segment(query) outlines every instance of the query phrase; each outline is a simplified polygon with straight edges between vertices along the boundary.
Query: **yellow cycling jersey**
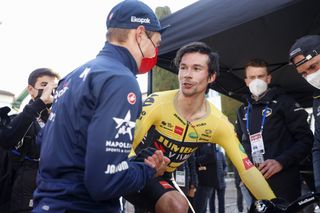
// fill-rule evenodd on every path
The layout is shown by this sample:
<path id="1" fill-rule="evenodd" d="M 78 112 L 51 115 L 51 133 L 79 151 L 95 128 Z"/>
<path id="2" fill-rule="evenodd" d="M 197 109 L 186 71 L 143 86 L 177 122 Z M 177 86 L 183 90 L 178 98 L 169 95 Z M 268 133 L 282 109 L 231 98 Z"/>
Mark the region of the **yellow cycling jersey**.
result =
<path id="1" fill-rule="evenodd" d="M 163 151 L 164 155 L 168 157 L 171 161 L 168 166 L 167 172 L 171 173 L 178 167 L 185 162 L 192 153 L 203 143 L 216 143 L 223 147 L 230 159 L 237 169 L 242 180 L 256 198 L 257 199 L 271 199 L 276 197 L 262 175 L 253 165 L 247 156 L 242 146 L 238 140 L 232 125 L 228 120 L 214 105 L 207 101 L 208 111 L 206 115 L 202 118 L 193 122 L 189 122 L 178 114 L 174 104 L 174 100 L 177 94 L 178 90 L 172 90 L 170 91 L 155 93 L 149 96 L 144 103 L 140 118 L 137 120 L 135 132 L 135 136 L 130 155 L 131 157 L 146 147 L 153 147 Z"/>

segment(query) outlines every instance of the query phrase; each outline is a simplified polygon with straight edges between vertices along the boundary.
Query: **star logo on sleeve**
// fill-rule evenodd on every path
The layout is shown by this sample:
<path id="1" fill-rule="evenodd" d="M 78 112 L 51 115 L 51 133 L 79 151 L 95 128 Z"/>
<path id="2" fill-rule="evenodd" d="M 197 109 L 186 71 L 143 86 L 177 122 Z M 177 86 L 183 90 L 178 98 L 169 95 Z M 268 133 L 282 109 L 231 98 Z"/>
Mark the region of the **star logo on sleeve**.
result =
<path id="1" fill-rule="evenodd" d="M 135 127 L 135 122 L 130 121 L 131 119 L 131 114 L 129 109 L 124 119 L 113 117 L 113 119 L 117 124 L 116 128 L 118 131 L 115 137 L 116 139 L 121 135 L 129 134 L 130 140 L 132 140 L 132 134 L 131 129 Z"/>

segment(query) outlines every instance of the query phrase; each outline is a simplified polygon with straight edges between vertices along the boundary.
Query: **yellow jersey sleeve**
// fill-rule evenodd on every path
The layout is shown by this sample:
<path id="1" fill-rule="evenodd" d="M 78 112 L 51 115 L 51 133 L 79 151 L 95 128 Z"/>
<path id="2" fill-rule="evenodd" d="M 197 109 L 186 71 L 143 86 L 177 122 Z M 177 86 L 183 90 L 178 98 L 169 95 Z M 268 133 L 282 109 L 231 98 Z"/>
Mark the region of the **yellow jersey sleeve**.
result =
<path id="1" fill-rule="evenodd" d="M 222 146 L 226 152 L 226 153 L 238 171 L 241 178 L 243 182 L 253 195 L 257 199 L 265 199 L 269 200 L 276 197 L 271 189 L 269 185 L 261 173 L 251 162 L 244 150 L 244 149 L 236 136 L 236 134 L 232 125 L 225 116 L 221 116 L 221 120 L 218 123 L 216 130 L 214 131 L 213 140 L 216 143 Z"/>

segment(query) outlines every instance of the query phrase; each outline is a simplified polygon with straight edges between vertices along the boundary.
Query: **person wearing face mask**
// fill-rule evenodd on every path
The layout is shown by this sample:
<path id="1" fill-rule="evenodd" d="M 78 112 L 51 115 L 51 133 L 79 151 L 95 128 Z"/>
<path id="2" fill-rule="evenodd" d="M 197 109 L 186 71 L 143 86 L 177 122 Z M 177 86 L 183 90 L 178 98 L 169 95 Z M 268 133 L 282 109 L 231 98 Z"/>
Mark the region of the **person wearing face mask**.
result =
<path id="1" fill-rule="evenodd" d="M 139 191 L 152 178 L 162 175 L 169 161 L 160 150 L 156 151 L 148 150 L 140 157 L 141 161 L 128 158 L 134 136 L 135 123 L 141 111 L 142 99 L 136 75 L 147 72 L 155 66 L 157 58 L 157 50 L 161 40 L 161 34 L 165 29 L 160 24 L 152 9 L 142 2 L 135 0 L 124 0 L 113 7 L 107 17 L 107 40 L 96 58 L 80 66 L 63 78 L 58 85 L 51 113 L 41 138 L 41 156 L 37 188 L 34 194 L 34 207 L 33 212 L 110 212 L 120 212 L 120 196 L 126 193 Z"/>
<path id="2" fill-rule="evenodd" d="M 299 74 L 301 74 L 304 79 L 315 88 L 313 100 L 313 114 L 315 119 L 314 138 L 314 143 L 312 152 L 313 160 L 313 165 L 315 184 L 315 188 L 317 192 L 320 192 L 320 53 L 320 35 L 307 35 L 300 38 L 294 43 L 290 49 L 289 54 L 289 59 L 296 69 Z"/>
<path id="3" fill-rule="evenodd" d="M 11 194 L 6 195 L 10 202 L 8 206 L 8 212 L 31 212 L 32 208 L 32 194 L 36 187 L 36 175 L 38 170 L 40 149 L 36 141 L 37 135 L 44 124 L 47 121 L 50 110 L 50 105 L 53 101 L 52 93 L 56 87 L 59 76 L 58 74 L 47 68 L 40 68 L 35 70 L 29 75 L 27 88 L 28 92 L 31 97 L 30 101 L 19 114 L 11 116 L 11 120 L 5 127 L 0 129 L 0 148 L 3 149 L 2 152 L 8 154 L 8 162 L 0 162 L 10 165 L 8 173 L 12 175 L 12 183 Z M 1 190 L 4 189 L 2 185 L 0 185 Z M 3 150 L 8 150 L 7 152 L 3 152 Z M 6 210 L 2 209 L 0 210 L 6 212 Z"/>
<path id="4" fill-rule="evenodd" d="M 300 182 L 299 163 L 310 153 L 313 141 L 313 135 L 310 129 L 307 121 L 308 113 L 297 103 L 292 98 L 288 96 L 278 87 L 269 87 L 272 77 L 268 70 L 268 65 L 263 59 L 252 59 L 245 65 L 245 84 L 249 87 L 250 93 L 247 97 L 247 103 L 245 103 L 239 108 L 238 113 L 236 128 L 239 139 L 250 158 L 270 185 L 277 197 L 282 198 L 289 202 L 293 201 L 300 196 Z"/>

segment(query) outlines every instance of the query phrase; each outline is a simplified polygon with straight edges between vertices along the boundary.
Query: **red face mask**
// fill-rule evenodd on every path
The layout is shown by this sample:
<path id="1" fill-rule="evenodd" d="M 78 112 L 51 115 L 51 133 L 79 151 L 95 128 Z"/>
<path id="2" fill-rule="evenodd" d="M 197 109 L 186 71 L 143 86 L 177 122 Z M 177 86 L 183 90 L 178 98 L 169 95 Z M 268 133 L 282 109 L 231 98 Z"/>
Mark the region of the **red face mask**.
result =
<path id="1" fill-rule="evenodd" d="M 141 62 L 141 64 L 139 70 L 139 74 L 143 74 L 148 72 L 149 71 L 156 65 L 158 56 L 158 47 L 156 47 L 155 50 L 155 56 L 150 58 L 143 58 Z"/>

